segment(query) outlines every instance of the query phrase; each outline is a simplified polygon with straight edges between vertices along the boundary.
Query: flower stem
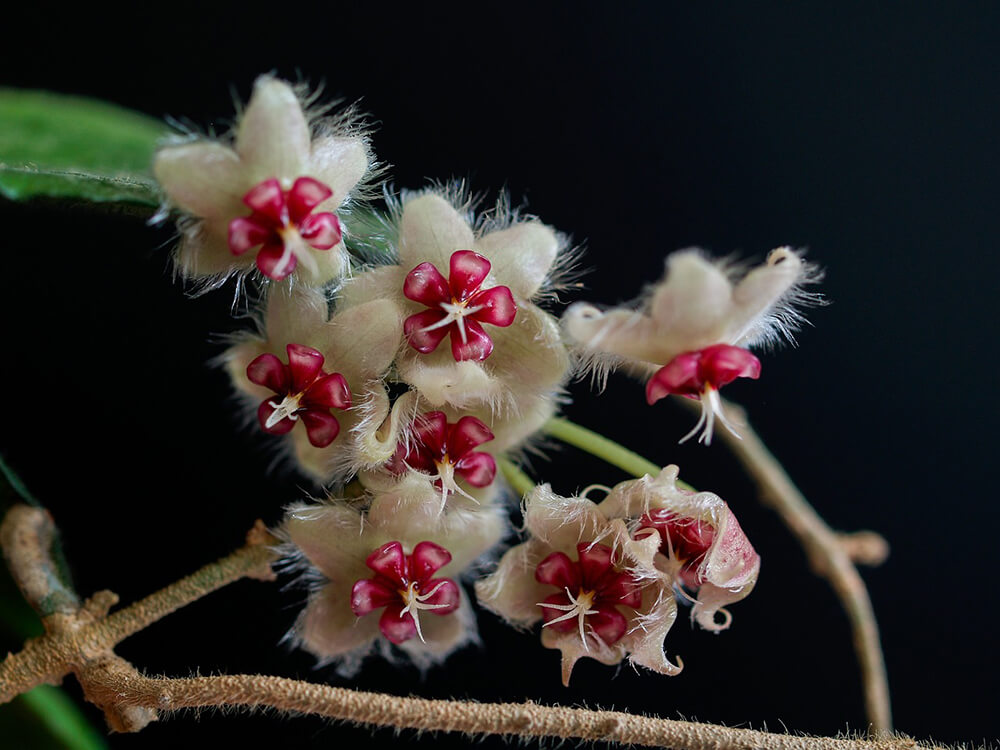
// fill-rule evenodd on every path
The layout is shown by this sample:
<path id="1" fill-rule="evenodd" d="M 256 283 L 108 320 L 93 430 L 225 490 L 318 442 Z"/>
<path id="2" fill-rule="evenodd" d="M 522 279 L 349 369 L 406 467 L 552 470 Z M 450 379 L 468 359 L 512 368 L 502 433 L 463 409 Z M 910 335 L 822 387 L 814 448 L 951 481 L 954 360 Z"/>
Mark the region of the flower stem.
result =
<path id="1" fill-rule="evenodd" d="M 530 492 L 536 483 L 523 470 L 508 459 L 504 458 L 498 458 L 498 464 L 501 472 L 506 480 L 517 493 L 523 496 Z"/>
<path id="2" fill-rule="evenodd" d="M 542 428 L 545 433 L 607 462 L 636 477 L 641 477 L 647 474 L 654 477 L 659 474 L 661 467 L 636 453 L 601 435 L 569 420 L 554 416 Z"/>

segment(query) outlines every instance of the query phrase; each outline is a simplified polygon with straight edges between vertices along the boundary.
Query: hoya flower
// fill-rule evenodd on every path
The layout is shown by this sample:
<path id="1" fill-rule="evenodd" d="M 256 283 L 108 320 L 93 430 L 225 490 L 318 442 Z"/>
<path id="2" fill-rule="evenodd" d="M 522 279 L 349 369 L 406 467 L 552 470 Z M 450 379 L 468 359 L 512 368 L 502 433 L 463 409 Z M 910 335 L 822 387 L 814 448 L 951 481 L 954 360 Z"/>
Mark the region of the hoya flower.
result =
<path id="1" fill-rule="evenodd" d="M 459 581 L 470 565 L 498 542 L 505 532 L 505 516 L 501 508 L 455 509 L 439 514 L 434 486 L 421 474 L 411 473 L 392 490 L 375 494 L 366 513 L 342 501 L 290 507 L 282 530 L 290 557 L 315 584 L 307 605 L 296 621 L 292 639 L 324 662 L 338 661 L 343 673 L 355 672 L 364 656 L 374 651 L 390 657 L 401 653 L 422 667 L 438 662 L 454 650 L 477 639 L 474 614 Z"/>
<path id="2" fill-rule="evenodd" d="M 400 474 L 411 468 L 431 476 L 441 492 L 441 509 L 443 510 L 450 494 L 457 493 L 477 502 L 471 495 L 458 484 L 458 478 L 474 487 L 483 488 L 493 483 L 497 468 L 495 459 L 488 453 L 474 450 L 479 446 L 493 439 L 493 434 L 482 421 L 472 416 L 465 416 L 454 423 L 449 423 L 444 412 L 434 411 L 423 414 L 413 422 L 410 435 L 400 442 L 395 453 L 386 466 L 389 473 Z"/>
<path id="3" fill-rule="evenodd" d="M 284 434 L 293 429 L 300 419 L 304 423 L 309 442 L 315 447 L 322 448 L 330 444 L 339 435 L 340 425 L 330 409 L 348 409 L 351 403 L 350 392 L 345 378 L 339 373 L 328 374 L 322 370 L 325 358 L 318 350 L 298 344 L 288 344 L 286 348 L 288 357 L 287 366 L 276 356 L 269 353 L 259 355 L 247 366 L 247 377 L 251 382 L 274 391 L 280 399 L 265 399 L 258 408 L 258 418 L 262 428 L 272 434 Z"/>
<path id="4" fill-rule="evenodd" d="M 631 662 L 664 674 L 677 674 L 683 665 L 669 662 L 662 646 L 677 613 L 671 582 L 657 570 L 654 560 L 660 541 L 652 536 L 632 537 L 625 520 L 607 515 L 601 506 L 584 497 L 565 498 L 554 494 L 547 485 L 537 486 L 524 502 L 524 521 L 529 540 L 508 550 L 491 575 L 475 584 L 479 602 L 517 627 L 529 627 L 543 620 L 542 645 L 562 652 L 562 681 L 567 685 L 576 661 L 587 656 L 606 664 L 617 664 L 627 656 Z"/>
<path id="5" fill-rule="evenodd" d="M 406 344 L 395 361 L 398 378 L 420 392 L 421 398 L 433 408 L 473 409 L 485 403 L 497 414 L 508 410 L 514 419 L 521 404 L 540 397 L 550 401 L 566 377 L 570 362 L 555 319 L 534 303 L 554 266 L 563 241 L 552 229 L 536 221 L 522 221 L 494 231 L 475 232 L 467 216 L 438 193 L 430 192 L 404 197 L 398 228 L 398 263 L 357 274 L 342 290 L 341 306 L 349 307 L 371 298 L 390 298 L 405 310 Z M 440 345 L 447 335 L 451 345 Z"/>
<path id="6" fill-rule="evenodd" d="M 365 139 L 352 135 L 344 123 L 314 123 L 317 137 L 312 139 L 310 123 L 294 90 L 287 83 L 265 75 L 256 81 L 250 102 L 239 121 L 232 146 L 213 140 L 204 139 L 163 146 L 156 154 L 153 170 L 170 202 L 190 215 L 181 225 L 183 237 L 175 261 L 183 276 L 219 282 L 234 273 L 247 272 L 255 266 L 265 276 L 278 282 L 292 275 L 315 287 L 342 275 L 348 263 L 342 240 L 342 228 L 336 212 L 370 167 L 371 159 Z"/>
<path id="7" fill-rule="evenodd" d="M 383 380 L 402 341 L 402 311 L 388 299 L 374 300 L 329 316 L 327 298 L 317 290 L 302 286 L 274 291 L 270 296 L 260 334 L 245 337 L 223 355 L 234 385 L 256 412 L 255 424 L 267 433 L 288 436 L 270 438 L 291 452 L 300 468 L 322 484 L 363 467 L 377 465 L 392 457 L 397 445 L 401 419 L 393 417 Z M 303 422 L 304 428 L 295 429 L 298 420 Z"/>
<path id="8" fill-rule="evenodd" d="M 599 507 L 605 512 L 625 520 L 635 539 L 653 539 L 657 541 L 656 567 L 679 592 L 693 603 L 692 618 L 703 628 L 717 632 L 729 627 L 732 619 L 725 606 L 745 598 L 753 588 L 759 575 L 760 559 L 727 504 L 714 493 L 685 490 L 677 486 L 678 467 L 672 465 L 664 468 L 657 477 L 648 476 L 616 485 Z M 717 614 L 722 615 L 722 622 L 717 621 Z"/>
<path id="9" fill-rule="evenodd" d="M 682 443 L 700 432 L 700 442 L 710 443 L 716 418 L 733 431 L 722 410 L 718 390 L 740 376 L 755 379 L 760 375 L 760 362 L 747 347 L 770 343 L 789 335 L 802 320 L 793 303 L 813 302 L 816 298 L 801 291 L 802 285 L 816 279 L 816 273 L 789 247 L 772 250 L 765 264 L 754 269 L 734 284 L 724 268 L 691 249 L 668 256 L 666 277 L 652 288 L 638 309 L 619 308 L 603 312 L 590 304 L 578 303 L 568 308 L 563 318 L 564 330 L 585 358 L 599 370 L 625 365 L 648 380 L 646 393 L 649 404 L 673 393 L 702 401 L 702 415 L 695 428 L 682 439 Z"/>

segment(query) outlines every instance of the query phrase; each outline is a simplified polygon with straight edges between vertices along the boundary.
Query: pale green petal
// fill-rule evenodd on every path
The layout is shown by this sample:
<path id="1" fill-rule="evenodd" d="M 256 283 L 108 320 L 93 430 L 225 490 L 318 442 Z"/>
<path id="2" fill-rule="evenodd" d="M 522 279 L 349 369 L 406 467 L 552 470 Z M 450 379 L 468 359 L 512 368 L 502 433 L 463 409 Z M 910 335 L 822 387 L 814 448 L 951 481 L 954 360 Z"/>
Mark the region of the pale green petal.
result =
<path id="1" fill-rule="evenodd" d="M 239 123 L 236 141 L 236 150 L 243 162 L 250 184 L 254 185 L 266 179 L 275 178 L 286 182 L 285 187 L 305 172 L 310 156 L 310 136 L 309 127 L 299 101 L 291 87 L 287 83 L 268 76 L 257 78 L 249 104 Z"/>
<path id="2" fill-rule="evenodd" d="M 404 205 L 401 221 L 399 246 L 400 266 L 407 273 L 422 262 L 431 262 L 447 278 L 449 274 L 449 264 L 452 253 L 459 250 L 472 250 L 474 245 L 474 236 L 465 218 L 445 199 L 435 193 L 425 193 L 407 201 Z"/>
<path id="3" fill-rule="evenodd" d="M 288 510 L 282 529 L 292 543 L 331 581 L 347 582 L 348 588 L 357 579 L 365 576 L 365 558 L 382 542 L 373 542 L 358 511 L 342 503 L 293 506 Z"/>
<path id="4" fill-rule="evenodd" d="M 312 145 L 309 163 L 308 174 L 326 185 L 334 192 L 330 199 L 317 207 L 316 211 L 335 211 L 337 206 L 342 204 L 353 187 L 361 180 L 368 168 L 370 156 L 364 139 L 352 137 L 326 136 L 317 139 Z"/>
<path id="5" fill-rule="evenodd" d="M 172 202 L 197 217 L 230 220 L 238 216 L 250 214 L 250 210 L 242 204 L 242 197 L 249 188 L 238 156 L 232 149 L 219 143 L 207 140 L 190 143 L 166 146 L 158 150 L 154 158 L 153 167 L 154 175 Z"/>
<path id="6" fill-rule="evenodd" d="M 565 381 L 570 367 L 569 354 L 561 339 L 558 323 L 555 318 L 534 305 L 524 304 L 518 310 L 513 324 L 507 328 L 486 327 L 494 342 L 494 352 L 482 364 L 496 378 L 502 381 L 505 388 L 518 394 L 524 393 L 537 395 L 550 392 Z"/>
<path id="7" fill-rule="evenodd" d="M 338 310 L 326 325 L 316 330 L 312 338 L 317 348 L 329 358 L 329 366 L 344 374 L 352 385 L 355 380 L 362 381 L 383 376 L 403 343 L 403 313 L 398 304 L 389 299 L 374 299 L 344 310 Z"/>
<path id="8" fill-rule="evenodd" d="M 306 608 L 300 615 L 295 626 L 295 633 L 304 648 L 321 659 L 337 657 L 368 645 L 379 635 L 377 613 L 358 619 L 350 608 L 350 594 L 353 583 L 340 582 L 326 586 L 312 595 Z"/>
<path id="9" fill-rule="evenodd" d="M 403 304 L 404 298 L 402 292 L 404 280 L 406 273 L 398 266 L 382 266 L 356 273 L 344 283 L 337 296 L 337 310 L 345 310 L 372 300 L 382 298 L 390 299 Z"/>
<path id="10" fill-rule="evenodd" d="M 554 263 L 560 246 L 559 238 L 551 228 L 539 222 L 527 222 L 485 235 L 479 239 L 473 249 L 490 260 L 492 264 L 492 272 L 498 284 L 508 286 L 518 300 L 529 300 L 537 293 Z"/>

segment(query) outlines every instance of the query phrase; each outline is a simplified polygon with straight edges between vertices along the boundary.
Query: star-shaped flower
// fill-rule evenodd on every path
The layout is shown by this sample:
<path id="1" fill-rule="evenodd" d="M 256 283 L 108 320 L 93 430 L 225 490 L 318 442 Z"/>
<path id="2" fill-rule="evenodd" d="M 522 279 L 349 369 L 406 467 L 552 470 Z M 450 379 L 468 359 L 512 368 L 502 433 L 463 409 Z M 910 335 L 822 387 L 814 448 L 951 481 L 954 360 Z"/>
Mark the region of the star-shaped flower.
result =
<path id="1" fill-rule="evenodd" d="M 288 541 L 288 559 L 299 562 L 307 580 L 320 578 L 293 629 L 293 640 L 325 662 L 336 661 L 346 675 L 355 672 L 364 656 L 375 650 L 389 657 L 396 648 L 422 668 L 444 659 L 450 652 L 476 639 L 475 619 L 470 603 L 457 582 L 465 569 L 500 540 L 506 529 L 505 513 L 499 506 L 438 512 L 435 487 L 420 474 L 411 473 L 391 490 L 375 494 L 366 513 L 342 501 L 299 505 L 289 509 L 281 532 Z"/>
<path id="2" fill-rule="evenodd" d="M 471 227 L 469 218 L 438 193 L 430 192 L 405 197 L 399 222 L 398 265 L 385 266 L 355 275 L 343 288 L 340 305 L 345 308 L 372 298 L 394 299 L 406 311 L 408 344 L 395 360 L 399 379 L 419 391 L 421 398 L 432 407 L 451 406 L 460 410 L 489 404 L 494 412 L 518 412 L 521 406 L 541 397 L 549 402 L 569 373 L 570 361 L 555 319 L 534 304 L 556 261 L 563 241 L 552 229 L 537 221 L 526 221 L 478 234 Z M 437 346 L 450 333 L 451 347 Z"/>
<path id="3" fill-rule="evenodd" d="M 773 342 L 787 336 L 803 321 L 795 303 L 815 303 L 818 297 L 802 292 L 802 285 L 818 279 L 818 274 L 788 247 L 772 251 L 764 265 L 752 270 L 735 284 L 725 270 L 691 249 L 674 253 L 667 260 L 667 273 L 636 308 L 622 307 L 603 312 L 591 305 L 579 302 L 568 308 L 563 318 L 564 330 L 588 363 L 601 374 L 622 364 L 648 380 L 646 394 L 650 404 L 672 393 L 702 400 L 702 417 L 681 443 L 702 430 L 700 441 L 710 443 L 716 417 L 732 430 L 722 410 L 718 389 L 739 377 L 759 378 L 760 362 L 746 349 L 756 344 Z"/>
<path id="4" fill-rule="evenodd" d="M 291 275 L 316 287 L 344 273 L 348 259 L 341 243 L 342 229 L 336 212 L 369 169 L 371 160 L 365 139 L 350 134 L 349 126 L 316 124 L 319 135 L 312 140 L 310 124 L 292 87 L 281 81 L 265 75 L 257 80 L 249 103 L 239 122 L 232 147 L 220 141 L 203 139 L 167 145 L 158 150 L 152 167 L 170 202 L 190 215 L 181 224 L 182 240 L 175 259 L 182 275 L 217 284 L 232 274 L 251 270 L 254 265 L 268 278 L 281 281 Z"/>

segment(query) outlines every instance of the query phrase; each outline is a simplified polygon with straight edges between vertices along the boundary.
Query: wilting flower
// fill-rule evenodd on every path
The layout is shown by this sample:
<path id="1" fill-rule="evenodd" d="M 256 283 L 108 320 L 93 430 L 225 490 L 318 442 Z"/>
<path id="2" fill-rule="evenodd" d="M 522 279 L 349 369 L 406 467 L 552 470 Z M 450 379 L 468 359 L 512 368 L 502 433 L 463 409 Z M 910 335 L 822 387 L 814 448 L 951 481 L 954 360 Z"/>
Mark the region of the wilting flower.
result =
<path id="1" fill-rule="evenodd" d="M 362 658 L 374 649 L 390 657 L 390 643 L 423 668 L 477 637 L 472 609 L 458 582 L 464 570 L 499 541 L 506 529 L 502 508 L 455 509 L 439 514 L 435 487 L 422 475 L 410 472 L 390 491 L 376 494 L 366 512 L 339 501 L 318 505 L 299 505 L 289 509 L 282 532 L 289 543 L 289 557 L 303 569 L 307 579 L 319 580 L 295 625 L 293 639 L 324 662 L 338 661 L 344 673 L 355 672 Z"/>
<path id="2" fill-rule="evenodd" d="M 570 362 L 555 319 L 533 303 L 551 271 L 563 242 L 552 229 L 536 221 L 526 221 L 476 235 L 466 216 L 440 195 L 430 192 L 404 198 L 399 224 L 398 248 L 399 264 L 357 274 L 343 287 L 340 305 L 347 308 L 368 299 L 389 298 L 405 309 L 407 342 L 395 361 L 398 378 L 420 392 L 421 399 L 434 408 L 449 406 L 465 411 L 487 403 L 495 414 L 510 412 L 513 420 L 521 407 L 535 399 L 550 400 L 565 379 Z M 451 347 L 437 345 L 450 333 Z"/>
<path id="3" fill-rule="evenodd" d="M 288 84 L 265 75 L 256 81 L 253 95 L 237 126 L 233 146 L 205 139 L 163 146 L 156 154 L 153 169 L 170 202 L 187 212 L 193 220 L 182 222 L 183 239 L 177 253 L 177 266 L 184 276 L 222 280 L 235 272 L 247 272 L 255 265 L 263 275 L 280 281 L 292 274 L 314 286 L 340 276 L 348 263 L 341 241 L 342 229 L 336 211 L 369 169 L 371 160 L 365 139 L 352 135 L 344 123 L 318 123 L 321 133 L 312 140 L 309 122 L 295 93 Z"/>
<path id="4" fill-rule="evenodd" d="M 482 421 L 472 416 L 464 416 L 455 423 L 449 423 L 445 414 L 439 410 L 423 414 L 414 421 L 410 434 L 401 440 L 395 453 L 385 467 L 390 473 L 399 474 L 411 469 L 428 474 L 441 491 L 441 510 L 445 507 L 449 494 L 457 493 L 475 501 L 457 482 L 458 477 L 473 487 L 485 487 L 493 482 L 497 468 L 495 459 L 488 453 L 473 449 L 493 439 L 493 434 Z"/>
<path id="5" fill-rule="evenodd" d="M 321 292 L 301 286 L 293 290 L 277 290 L 269 296 L 266 317 L 259 335 L 247 336 L 223 355 L 234 385 L 257 410 L 260 427 L 271 433 L 290 432 L 287 439 L 299 466 L 322 484 L 363 467 L 378 465 L 391 457 L 397 446 L 401 417 L 393 418 L 388 395 L 383 380 L 402 341 L 402 311 L 389 299 L 373 300 L 329 316 L 327 299 Z M 279 356 L 288 352 L 289 366 L 284 365 Z M 292 429 L 300 417 L 306 429 Z M 330 407 L 340 409 L 334 417 Z"/>
<path id="6" fill-rule="evenodd" d="M 759 378 L 760 362 L 746 348 L 787 337 L 803 319 L 793 304 L 814 301 L 816 297 L 803 293 L 800 286 L 816 278 L 815 272 L 787 247 L 772 251 L 764 265 L 754 269 L 734 284 L 723 268 L 691 250 L 674 253 L 667 260 L 667 276 L 653 287 L 638 309 L 619 308 L 604 312 L 586 303 L 572 304 L 563 317 L 565 331 L 591 365 L 607 369 L 624 365 L 648 379 L 646 394 L 650 404 L 669 394 L 679 394 L 702 401 L 702 418 L 682 442 L 701 431 L 700 441 L 710 443 L 716 417 L 732 430 L 723 413 L 717 390 L 738 377 Z"/>
<path id="7" fill-rule="evenodd" d="M 703 628 L 717 632 L 729 627 L 732 616 L 722 607 L 745 598 L 755 585 L 760 570 L 760 559 L 726 503 L 712 492 L 695 492 L 677 487 L 678 468 L 672 465 L 663 469 L 657 477 L 648 476 L 616 485 L 599 507 L 608 514 L 625 519 L 635 539 L 651 538 L 657 541 L 656 567 L 681 594 L 693 602 L 692 618 Z M 723 615 L 722 623 L 716 621 L 716 613 Z"/>
<path id="8" fill-rule="evenodd" d="M 609 517 L 602 508 L 585 497 L 564 498 L 554 494 L 547 485 L 540 485 L 526 498 L 524 509 L 525 528 L 530 535 L 527 541 L 508 550 L 491 575 L 475 584 L 479 602 L 517 627 L 528 627 L 543 619 L 542 644 L 562 653 L 562 681 L 567 684 L 576 661 L 586 656 L 607 664 L 617 664 L 627 656 L 631 662 L 665 674 L 677 674 L 683 665 L 670 663 L 663 651 L 663 642 L 677 615 L 671 582 L 658 571 L 654 563 L 660 540 L 651 537 L 633 538 L 624 519 Z"/>

